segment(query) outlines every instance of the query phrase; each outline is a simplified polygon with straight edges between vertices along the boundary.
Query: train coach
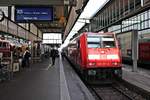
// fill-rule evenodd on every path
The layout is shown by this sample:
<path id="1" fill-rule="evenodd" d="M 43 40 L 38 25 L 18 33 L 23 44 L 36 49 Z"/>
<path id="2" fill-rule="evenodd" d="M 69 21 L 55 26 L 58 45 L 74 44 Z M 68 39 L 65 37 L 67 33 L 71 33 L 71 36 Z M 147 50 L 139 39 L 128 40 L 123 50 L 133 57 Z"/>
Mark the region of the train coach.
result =
<path id="1" fill-rule="evenodd" d="M 148 34 L 144 34 L 146 35 L 138 35 L 139 39 L 138 37 L 138 65 L 147 68 L 145 67 L 150 68 L 148 67 L 150 64 L 150 35 Z M 117 34 L 117 39 L 118 39 L 121 51 L 122 55 L 121 53 L 122 57 L 123 63 L 132 64 L 133 60 L 132 62 L 132 46 L 131 41 L 132 43 L 132 37 L 131 39 L 132 35 L 131 36 L 132 32 L 125 32 L 127 33 L 123 33 Z M 146 65 L 148 66 L 145 66 Z"/>
<path id="2" fill-rule="evenodd" d="M 99 81 L 103 80 L 108 81 L 112 80 L 113 78 L 120 77 L 122 76 L 122 72 L 121 68 L 122 63 L 121 58 L 120 51 L 118 47 L 118 43 L 116 39 L 115 34 L 111 33 L 98 33 L 86 32 L 84 33 L 70 41 L 70 43 L 65 51 L 68 59 L 69 59 L 71 63 L 75 65 L 75 67 L 81 74 L 86 81 L 91 82 Z"/>
<path id="3" fill-rule="evenodd" d="M 14 54 L 15 49 L 22 46 L 21 45 L 19 42 L 11 40 L 0 39 L 0 52 L 3 56 L 3 58 L 10 58 L 11 54 L 11 52 L 12 50 Z"/>
<path id="4" fill-rule="evenodd" d="M 11 48 L 10 47 L 10 43 L 8 41 L 4 40 L 1 40 L 0 38 L 0 53 L 3 54 L 4 57 L 9 57 L 10 56 L 10 52 Z"/>

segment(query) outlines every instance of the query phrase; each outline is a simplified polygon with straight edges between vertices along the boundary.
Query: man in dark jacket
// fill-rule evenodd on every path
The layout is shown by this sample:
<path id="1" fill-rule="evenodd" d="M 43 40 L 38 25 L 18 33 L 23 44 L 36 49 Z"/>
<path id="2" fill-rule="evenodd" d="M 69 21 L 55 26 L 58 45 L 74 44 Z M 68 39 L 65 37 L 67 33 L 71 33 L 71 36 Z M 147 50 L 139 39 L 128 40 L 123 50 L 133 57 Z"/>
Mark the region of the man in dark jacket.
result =
<path id="1" fill-rule="evenodd" d="M 30 63 L 29 60 L 31 59 L 28 59 L 32 56 L 31 55 L 29 51 L 29 48 L 27 47 L 25 52 L 24 53 L 23 58 L 23 62 L 22 66 L 25 67 L 29 67 Z"/>
<path id="2" fill-rule="evenodd" d="M 53 66 L 55 63 L 56 54 L 56 50 L 53 48 L 51 51 L 52 63 Z"/>

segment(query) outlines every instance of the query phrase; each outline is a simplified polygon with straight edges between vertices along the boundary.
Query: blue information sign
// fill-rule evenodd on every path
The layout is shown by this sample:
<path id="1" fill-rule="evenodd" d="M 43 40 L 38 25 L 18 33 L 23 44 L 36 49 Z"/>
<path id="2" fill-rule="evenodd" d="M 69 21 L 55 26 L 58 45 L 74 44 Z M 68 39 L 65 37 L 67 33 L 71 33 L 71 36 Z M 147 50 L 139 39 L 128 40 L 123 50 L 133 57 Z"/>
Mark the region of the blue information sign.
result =
<path id="1" fill-rule="evenodd" d="M 29 21 L 27 22 L 34 21 L 49 21 L 53 20 L 53 8 L 51 7 L 15 7 L 15 21 L 18 22 L 24 22 Z"/>

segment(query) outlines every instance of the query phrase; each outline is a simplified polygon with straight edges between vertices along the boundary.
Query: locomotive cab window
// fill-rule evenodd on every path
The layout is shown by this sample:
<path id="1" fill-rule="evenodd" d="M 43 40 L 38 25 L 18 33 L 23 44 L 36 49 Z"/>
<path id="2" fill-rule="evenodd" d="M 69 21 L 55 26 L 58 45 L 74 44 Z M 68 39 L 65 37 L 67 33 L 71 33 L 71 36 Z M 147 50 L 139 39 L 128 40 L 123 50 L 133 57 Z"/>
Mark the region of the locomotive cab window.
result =
<path id="1" fill-rule="evenodd" d="M 114 38 L 104 38 L 102 39 L 103 45 L 103 47 L 106 48 L 110 48 L 115 47 L 115 43 Z"/>
<path id="2" fill-rule="evenodd" d="M 101 46 L 101 42 L 100 44 L 101 39 L 100 41 L 101 38 L 94 36 L 89 36 L 87 39 L 88 44 L 88 48 L 100 48 Z"/>
<path id="3" fill-rule="evenodd" d="M 115 41 L 113 35 L 88 35 L 87 40 L 88 48 L 110 48 L 117 47 L 115 45 Z"/>

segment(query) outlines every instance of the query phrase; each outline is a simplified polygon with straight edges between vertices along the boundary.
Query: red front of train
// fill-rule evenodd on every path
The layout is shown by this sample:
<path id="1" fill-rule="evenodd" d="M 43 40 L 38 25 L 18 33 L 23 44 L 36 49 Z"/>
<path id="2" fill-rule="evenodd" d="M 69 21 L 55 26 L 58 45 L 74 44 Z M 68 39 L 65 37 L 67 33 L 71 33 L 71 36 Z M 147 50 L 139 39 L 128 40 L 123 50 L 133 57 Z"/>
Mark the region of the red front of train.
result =
<path id="1" fill-rule="evenodd" d="M 115 35 L 112 33 L 97 33 L 85 32 L 71 41 L 68 47 L 68 55 L 69 59 L 72 63 L 76 65 L 76 68 L 85 76 L 83 77 L 87 79 L 85 80 L 98 79 L 110 79 L 114 76 L 118 76 L 121 77 L 122 73 L 121 67 L 121 63 L 120 50 L 119 50 L 117 41 Z"/>

